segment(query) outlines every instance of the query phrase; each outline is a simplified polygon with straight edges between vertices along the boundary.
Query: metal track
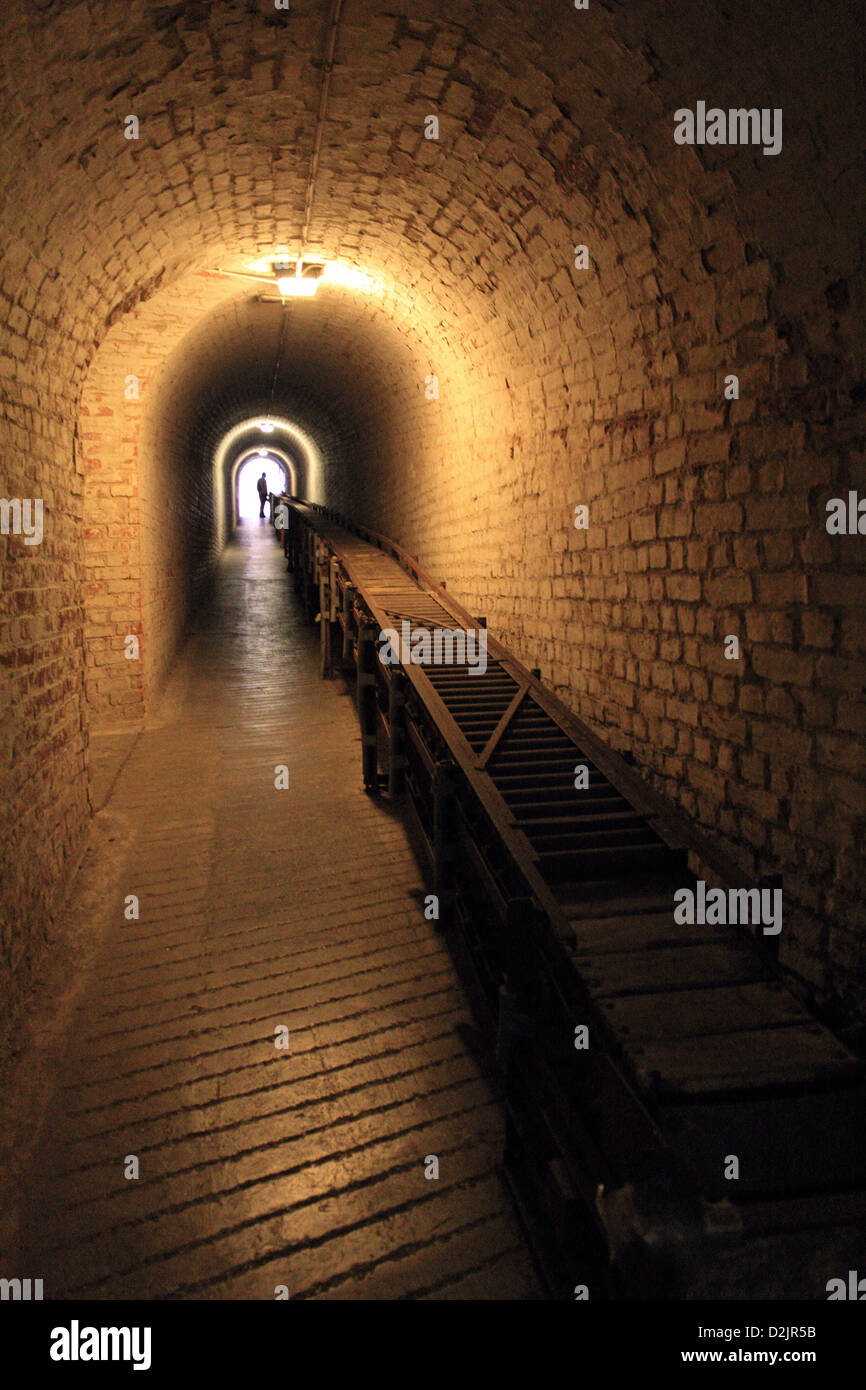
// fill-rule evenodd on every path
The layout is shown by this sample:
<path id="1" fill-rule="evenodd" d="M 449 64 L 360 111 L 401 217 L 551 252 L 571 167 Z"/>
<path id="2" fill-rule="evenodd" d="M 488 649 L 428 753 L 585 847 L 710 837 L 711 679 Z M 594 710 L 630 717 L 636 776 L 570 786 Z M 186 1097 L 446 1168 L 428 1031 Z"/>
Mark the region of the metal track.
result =
<path id="1" fill-rule="evenodd" d="M 377 645 L 383 629 L 478 631 L 477 621 L 395 544 L 310 504 L 283 498 L 284 546 L 311 618 L 321 617 L 323 675 L 340 669 L 354 674 L 361 722 L 364 780 L 370 792 L 409 790 L 429 852 L 440 909 L 479 1008 L 497 1030 L 497 1054 L 506 1088 L 510 1132 L 504 1164 L 556 1294 L 588 1277 L 607 1294 L 633 1297 L 663 1284 L 673 1296 L 739 1296 L 725 1285 L 704 1287 L 714 1251 L 740 1245 L 748 1259 L 750 1212 L 763 1211 L 763 1229 L 783 1227 L 794 1202 L 813 1247 L 831 1193 L 835 1230 L 863 1231 L 865 1065 L 784 987 L 770 943 L 740 927 L 675 924 L 673 892 L 696 884 L 689 857 L 720 886 L 743 887 L 735 868 L 488 634 L 487 665 L 382 664 Z M 822 1289 L 793 1287 L 790 1296 L 821 1297 Z"/>

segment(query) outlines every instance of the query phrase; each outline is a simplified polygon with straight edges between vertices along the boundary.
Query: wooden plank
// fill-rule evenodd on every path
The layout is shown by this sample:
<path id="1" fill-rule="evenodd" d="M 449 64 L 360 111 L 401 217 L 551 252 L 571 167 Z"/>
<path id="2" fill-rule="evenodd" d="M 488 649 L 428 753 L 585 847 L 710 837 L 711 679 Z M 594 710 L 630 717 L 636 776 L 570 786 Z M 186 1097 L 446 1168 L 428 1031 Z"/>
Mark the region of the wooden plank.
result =
<path id="1" fill-rule="evenodd" d="M 508 706 L 513 694 L 513 689 L 494 691 L 479 689 L 473 694 L 462 694 L 457 696 L 433 683 L 434 687 L 443 699 L 451 712 L 457 717 L 463 718 L 482 713 L 495 715 L 494 723 L 498 721 L 504 711 Z"/>
<path id="2" fill-rule="evenodd" d="M 666 990 L 689 989 L 747 982 L 770 978 L 768 969 L 752 951 L 727 940 L 718 940 L 701 945 L 658 947 L 644 954 L 635 951 L 584 958 L 580 963 L 581 973 L 594 997 L 599 1000 L 620 995 L 656 993 Z"/>
<path id="3" fill-rule="evenodd" d="M 802 1024 L 671 1040 L 663 1043 L 627 1045 L 628 1054 L 642 1082 L 649 1085 L 654 1075 L 663 1079 L 665 1093 L 696 1095 L 733 1089 L 753 1089 L 758 1086 L 817 1084 L 825 1076 L 838 1075 L 842 1064 L 852 1064 L 852 1055 L 817 1023 Z"/>
<path id="4" fill-rule="evenodd" d="M 590 792 L 594 795 L 610 795 L 626 801 L 622 795 L 603 775 L 598 769 L 584 763 L 588 771 L 588 786 L 578 791 L 574 786 L 574 771 L 564 777 L 561 769 L 532 771 L 531 763 L 527 770 L 502 768 L 495 771 L 497 784 L 505 792 L 516 797 L 530 792 L 536 794 L 552 792 L 556 794 L 567 793 L 576 803 Z"/>
<path id="5" fill-rule="evenodd" d="M 513 808 L 520 812 L 516 824 L 529 833 L 537 835 L 546 835 L 550 833 L 574 833 L 577 837 L 585 830 L 590 833 L 602 830 L 633 830 L 645 828 L 645 822 L 640 815 L 629 810 L 597 812 L 594 816 L 578 816 L 571 810 L 565 814 L 527 817 L 523 814 L 523 808 Z"/>
<path id="6" fill-rule="evenodd" d="M 749 984 L 664 992 L 603 999 L 600 1006 L 613 1027 L 631 1049 L 634 1044 L 661 1042 L 675 1038 L 694 1037 L 798 1024 L 810 1024 L 813 1020 L 798 1000 L 775 981 L 761 981 Z"/>
<path id="7" fill-rule="evenodd" d="M 516 687 L 510 677 L 490 678 L 485 674 L 448 679 L 440 675 L 442 668 L 427 668 L 432 682 L 442 694 L 451 698 L 476 698 L 476 694 L 482 694 L 493 697 L 510 696 Z"/>
<path id="8" fill-rule="evenodd" d="M 573 849 L 542 851 L 538 856 L 541 870 L 553 885 L 567 876 L 579 876 L 585 880 L 604 879 L 633 872 L 648 873 L 674 873 L 681 869 L 683 873 L 687 872 L 686 866 L 677 860 L 678 851 L 670 849 L 663 841 L 649 838 L 653 832 L 647 831 L 647 842 L 643 844 L 595 848 L 585 850 Z"/>
<path id="9" fill-rule="evenodd" d="M 643 851 L 650 840 L 650 834 L 640 816 L 626 818 L 636 820 L 638 824 L 626 824 L 620 823 L 606 824 L 599 818 L 582 818 L 581 822 L 567 817 L 558 827 L 545 828 L 545 823 L 531 822 L 522 828 L 541 853 L 583 852 L 593 848 L 603 851 L 617 849 Z"/>
<path id="10" fill-rule="evenodd" d="M 581 967 L 585 957 L 592 958 L 601 954 L 615 954 L 669 946 L 704 945 L 713 940 L 730 941 L 730 929 L 724 926 L 689 925 L 675 923 L 673 915 L 673 904 L 670 900 L 665 908 L 649 908 L 643 912 L 620 912 L 604 917 L 591 916 L 572 920 L 576 940 L 570 952 Z M 591 904 L 586 911 L 592 912 Z"/>
<path id="11" fill-rule="evenodd" d="M 464 629 L 456 629 L 448 614 L 443 611 L 435 613 L 431 610 L 419 610 L 414 613 L 406 612 L 397 612 L 393 609 L 385 608 L 386 615 L 397 623 L 408 622 L 410 627 L 410 635 L 414 628 L 437 629 L 452 631 L 461 631 Z M 381 598 L 380 594 L 375 594 L 374 597 Z"/>
<path id="12" fill-rule="evenodd" d="M 529 816 L 559 813 L 566 806 L 570 813 L 578 817 L 590 816 L 602 811 L 627 810 L 629 814 L 637 814 L 617 792 L 602 785 L 591 786 L 581 794 L 579 799 L 575 797 L 573 788 L 561 785 L 513 789 L 507 788 L 501 789 L 505 798 L 519 816 Z"/>
<path id="13" fill-rule="evenodd" d="M 576 758 L 580 763 L 579 755 L 572 745 L 564 742 L 532 754 L 533 760 L 537 758 L 540 771 L 553 772 L 561 767 L 566 775 L 572 776 Z M 516 764 L 529 763 L 530 767 L 535 765 L 534 761 L 530 762 L 527 752 L 518 747 L 513 750 L 506 748 L 499 748 L 497 755 L 497 771 L 514 772 Z"/>
<path id="14" fill-rule="evenodd" d="M 600 817 L 602 822 L 621 816 L 639 817 L 639 813 L 634 812 L 623 799 L 618 797 L 595 797 L 581 801 L 576 806 L 570 797 L 535 801 L 518 800 L 510 795 L 507 799 L 521 823 L 531 824 L 537 821 L 543 823 L 546 819 L 559 821 L 564 816 L 579 821 Z"/>
<path id="15" fill-rule="evenodd" d="M 487 742 L 496 725 L 496 720 L 494 716 L 485 716 L 481 718 L 470 720 L 462 718 L 458 721 L 461 728 L 468 738 L 474 741 L 481 740 L 481 748 Z"/>
<path id="16" fill-rule="evenodd" d="M 509 733 L 507 747 L 509 751 L 513 749 L 523 749 L 526 745 L 534 746 L 539 745 L 559 748 L 565 750 L 570 754 L 574 752 L 574 745 L 552 726 L 545 726 L 533 728 L 510 728 Z"/>

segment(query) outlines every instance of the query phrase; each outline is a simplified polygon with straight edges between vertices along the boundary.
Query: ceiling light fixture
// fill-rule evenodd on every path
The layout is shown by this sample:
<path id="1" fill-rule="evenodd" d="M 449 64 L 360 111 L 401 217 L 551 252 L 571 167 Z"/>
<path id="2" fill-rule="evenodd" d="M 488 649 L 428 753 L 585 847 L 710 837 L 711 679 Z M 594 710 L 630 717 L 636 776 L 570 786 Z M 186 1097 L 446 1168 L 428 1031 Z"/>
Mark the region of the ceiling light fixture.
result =
<path id="1" fill-rule="evenodd" d="M 274 286 L 282 297 L 313 297 L 320 279 L 326 284 L 350 290 L 381 294 L 385 291 L 382 281 L 363 271 L 339 261 L 324 262 L 319 260 L 289 259 L 281 248 L 269 257 L 248 263 L 246 271 L 228 271 L 220 269 L 212 273 L 233 278 L 247 279 Z"/>
<path id="2" fill-rule="evenodd" d="M 306 276 L 311 274 L 328 284 L 350 289 L 371 292 L 382 292 L 382 282 L 366 272 L 340 261 L 312 262 L 302 261 L 302 273 Z M 289 257 L 285 248 L 275 248 L 271 255 L 246 264 L 246 278 L 266 280 L 269 271 L 273 276 L 294 273 L 295 261 Z"/>
<path id="3" fill-rule="evenodd" d="M 318 278 L 322 271 L 320 266 L 312 267 L 306 266 L 299 257 L 294 264 L 294 273 L 290 273 L 292 267 L 290 262 L 274 260 L 273 270 L 278 290 L 283 297 L 312 297 L 316 293 Z"/>
<path id="4" fill-rule="evenodd" d="M 300 258 L 294 263 L 276 259 L 271 263 L 272 277 L 239 271 L 227 271 L 220 269 L 213 273 L 230 277 L 264 282 L 276 286 L 282 298 L 295 297 L 312 297 L 316 292 L 318 281 L 323 272 L 324 266 L 320 263 L 303 262 Z"/>

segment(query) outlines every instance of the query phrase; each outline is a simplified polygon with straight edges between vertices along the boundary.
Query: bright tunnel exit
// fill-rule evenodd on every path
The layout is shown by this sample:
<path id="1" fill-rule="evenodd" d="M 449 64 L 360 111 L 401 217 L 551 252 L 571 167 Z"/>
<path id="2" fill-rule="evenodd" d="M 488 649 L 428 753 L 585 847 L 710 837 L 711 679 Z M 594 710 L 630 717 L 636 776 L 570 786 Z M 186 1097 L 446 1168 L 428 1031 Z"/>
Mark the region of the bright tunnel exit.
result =
<path id="1" fill-rule="evenodd" d="M 257 485 L 259 479 L 264 473 L 269 493 L 280 493 L 287 490 L 287 473 L 284 465 L 272 456 L 266 453 L 251 456 L 239 469 L 237 480 L 238 515 L 240 521 L 258 518 L 262 509 Z M 269 514 L 265 504 L 265 516 Z"/>

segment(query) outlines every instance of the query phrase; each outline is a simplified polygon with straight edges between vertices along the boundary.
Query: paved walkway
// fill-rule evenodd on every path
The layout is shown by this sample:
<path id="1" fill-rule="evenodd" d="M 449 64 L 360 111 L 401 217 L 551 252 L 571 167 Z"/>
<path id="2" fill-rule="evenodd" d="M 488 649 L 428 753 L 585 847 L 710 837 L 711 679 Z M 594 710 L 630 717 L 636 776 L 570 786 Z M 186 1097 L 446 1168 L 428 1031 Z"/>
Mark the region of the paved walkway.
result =
<path id="1" fill-rule="evenodd" d="M 493 1168 L 501 1145 L 502 1113 L 458 1027 L 470 1017 L 446 948 L 423 914 L 421 881 L 401 820 L 362 793 L 358 721 L 343 683 L 318 678 L 318 634 L 304 623 L 272 531 L 252 524 L 223 556 L 214 606 L 187 645 L 159 709 L 115 776 L 97 768 L 106 824 L 124 827 L 105 935 L 60 1051 L 60 1080 L 27 1175 L 22 1274 L 45 1278 L 45 1298 L 273 1298 L 280 1284 L 295 1298 L 536 1298 L 540 1296 L 519 1228 Z M 277 764 L 288 766 L 289 790 L 274 788 Z M 424 1178 L 428 1154 L 439 1157 L 439 1180 Z M 124 920 L 128 894 L 138 898 L 139 920 Z M 274 1047 L 279 1026 L 289 1028 L 288 1050 Z M 139 1178 L 124 1176 L 133 1154 Z"/>

